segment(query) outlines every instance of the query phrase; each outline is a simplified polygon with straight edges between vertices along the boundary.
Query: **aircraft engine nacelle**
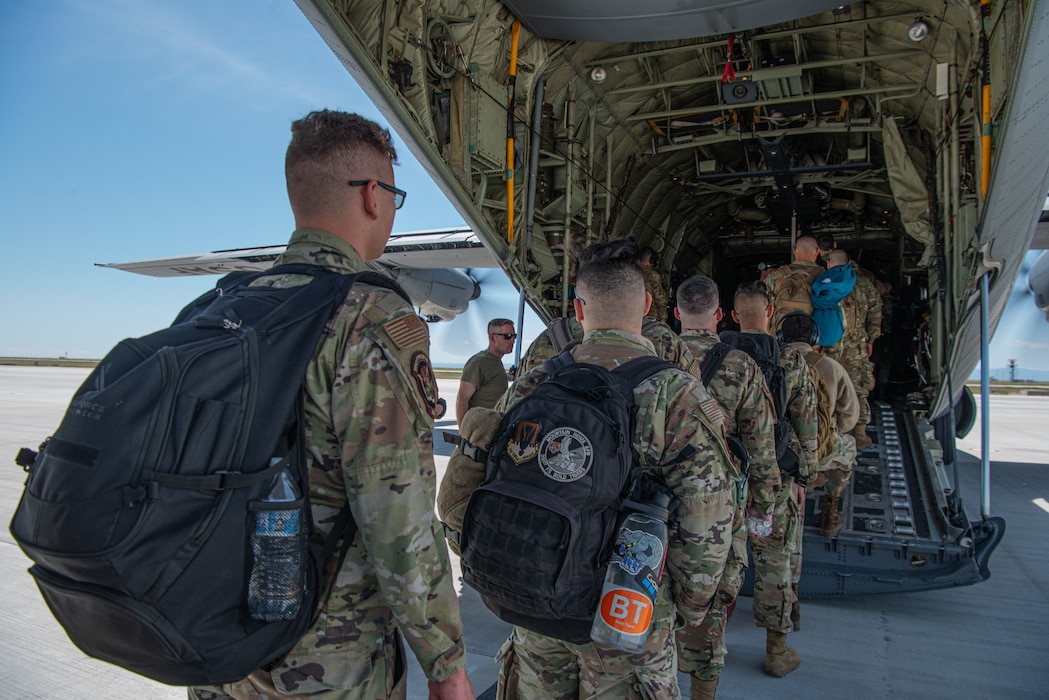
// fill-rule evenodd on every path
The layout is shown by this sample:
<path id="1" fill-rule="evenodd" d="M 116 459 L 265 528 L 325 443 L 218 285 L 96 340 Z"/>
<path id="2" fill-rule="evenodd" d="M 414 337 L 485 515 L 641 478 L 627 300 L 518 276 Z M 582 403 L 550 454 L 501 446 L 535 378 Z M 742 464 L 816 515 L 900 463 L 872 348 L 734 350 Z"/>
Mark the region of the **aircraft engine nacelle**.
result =
<path id="1" fill-rule="evenodd" d="M 396 271 L 396 281 L 403 288 L 419 311 L 428 321 L 450 321 L 465 311 L 471 301 L 478 298 L 480 294 L 480 286 L 467 273 L 459 269 L 419 269 L 403 268 Z"/>
<path id="2" fill-rule="evenodd" d="M 1035 294 L 1035 302 L 1037 306 L 1046 316 L 1046 320 L 1049 321 L 1049 251 L 1041 254 L 1032 267 L 1029 273 L 1028 283 L 1031 291 Z"/>

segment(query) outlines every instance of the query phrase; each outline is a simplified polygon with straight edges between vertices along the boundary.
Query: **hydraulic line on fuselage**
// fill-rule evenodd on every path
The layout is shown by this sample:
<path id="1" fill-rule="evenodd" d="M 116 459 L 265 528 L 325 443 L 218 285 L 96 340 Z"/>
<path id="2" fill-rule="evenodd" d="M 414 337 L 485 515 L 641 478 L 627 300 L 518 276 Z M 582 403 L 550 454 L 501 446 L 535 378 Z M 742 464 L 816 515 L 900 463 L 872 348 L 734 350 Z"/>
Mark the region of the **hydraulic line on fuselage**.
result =
<path id="1" fill-rule="evenodd" d="M 507 110 L 507 165 L 506 174 L 507 214 L 507 241 L 512 244 L 514 239 L 514 192 L 515 180 L 514 176 L 515 156 L 515 136 L 514 115 L 519 36 L 521 24 L 519 20 L 515 19 L 512 24 L 511 39 L 511 54 L 507 88 L 508 93 Z"/>
<path id="2" fill-rule="evenodd" d="M 991 13 L 990 0 L 981 0 L 982 30 L 980 42 L 982 52 L 981 101 L 981 198 L 986 199 L 989 183 L 991 168 L 991 94 L 989 37 Z"/>

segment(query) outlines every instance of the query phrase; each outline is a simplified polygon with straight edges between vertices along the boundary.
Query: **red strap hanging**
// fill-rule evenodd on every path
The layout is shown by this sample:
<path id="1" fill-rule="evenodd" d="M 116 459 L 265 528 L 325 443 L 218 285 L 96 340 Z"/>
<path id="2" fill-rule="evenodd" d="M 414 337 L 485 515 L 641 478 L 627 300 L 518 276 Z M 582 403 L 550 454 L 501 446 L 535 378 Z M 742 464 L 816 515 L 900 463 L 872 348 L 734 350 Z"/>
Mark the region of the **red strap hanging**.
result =
<path id="1" fill-rule="evenodd" d="M 734 50 L 734 34 L 730 34 L 727 41 L 727 51 L 728 57 L 724 69 L 721 82 L 726 83 L 730 81 L 735 80 L 736 76 L 733 65 L 732 58 Z"/>

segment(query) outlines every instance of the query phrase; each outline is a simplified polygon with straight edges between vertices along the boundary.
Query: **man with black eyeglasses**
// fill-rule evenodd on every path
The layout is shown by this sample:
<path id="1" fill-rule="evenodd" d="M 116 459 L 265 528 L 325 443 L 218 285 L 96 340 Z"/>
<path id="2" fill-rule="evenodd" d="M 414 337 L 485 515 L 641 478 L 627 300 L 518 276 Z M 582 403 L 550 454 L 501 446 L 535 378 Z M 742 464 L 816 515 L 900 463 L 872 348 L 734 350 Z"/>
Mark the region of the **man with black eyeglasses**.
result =
<path id="1" fill-rule="evenodd" d="M 497 317 L 488 323 L 488 347 L 471 357 L 464 366 L 456 402 L 456 418 L 460 421 L 469 409 L 478 406 L 493 408 L 506 390 L 508 385 L 507 373 L 503 366 L 501 358 L 512 351 L 517 337 L 512 320 Z"/>
<path id="2" fill-rule="evenodd" d="M 342 505 L 348 502 L 358 527 L 340 570 L 330 565 L 321 583 L 331 594 L 318 603 L 316 620 L 287 656 L 234 683 L 189 689 L 192 700 L 235 700 L 283 697 L 341 699 L 405 698 L 407 691 L 406 642 L 426 677 L 428 698 L 472 700 L 475 696 L 465 669 L 466 657 L 460 613 L 444 536 L 434 516 L 435 475 L 432 439 L 433 421 L 439 410 L 437 387 L 430 363 L 428 328 L 395 290 L 361 280 L 353 285 L 326 325 L 303 378 L 288 377 L 288 381 L 303 381 L 306 419 L 305 444 L 313 519 L 321 540 L 331 530 Z M 358 115 L 322 110 L 294 122 L 285 160 L 287 188 L 296 228 L 279 263 L 307 263 L 346 273 L 360 272 L 383 253 L 405 193 L 393 186 L 396 154 L 388 130 Z M 285 273 L 261 278 L 256 284 L 288 287 L 307 283 L 310 276 Z"/>

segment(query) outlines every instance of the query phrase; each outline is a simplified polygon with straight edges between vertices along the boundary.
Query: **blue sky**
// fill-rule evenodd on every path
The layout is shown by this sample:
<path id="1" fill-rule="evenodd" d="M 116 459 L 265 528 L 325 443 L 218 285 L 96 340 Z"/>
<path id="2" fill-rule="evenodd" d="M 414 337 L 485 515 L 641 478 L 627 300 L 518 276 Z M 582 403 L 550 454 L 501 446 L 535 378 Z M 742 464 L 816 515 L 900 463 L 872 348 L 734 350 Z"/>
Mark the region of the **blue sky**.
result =
<path id="1" fill-rule="evenodd" d="M 1042 373 L 1034 378 L 1043 381 L 1049 381 L 1049 376 L 1045 376 L 1049 366 L 1049 323 L 1044 315 L 1037 308 L 1027 282 L 1028 271 L 1043 251 L 1028 251 L 1005 310 L 997 328 L 990 347 L 991 355 L 990 367 L 993 379 L 1008 379 L 1008 373 L 994 371 L 1006 367 L 1010 359 L 1017 360 L 1017 378 L 1032 378 L 1023 375 L 1025 370 L 1037 370 Z"/>
<path id="2" fill-rule="evenodd" d="M 0 3 L 0 229 L 6 261 L 0 317 L 0 356 L 100 357 L 121 338 L 142 335 L 167 324 L 187 301 L 215 284 L 211 277 L 153 279 L 92 265 L 285 242 L 293 226 L 284 191 L 283 160 L 291 121 L 318 107 L 354 111 L 381 121 L 379 113 L 290 0 L 178 0 L 53 0 Z M 459 364 L 484 344 L 484 321 L 491 316 L 517 317 L 516 295 L 499 271 L 485 272 L 483 297 L 455 323 L 432 325 L 434 363 Z M 1017 357 L 1021 367 L 1049 368 L 1049 327 L 1023 292 L 1017 292 L 993 344 L 993 368 Z M 401 166 L 396 170 L 397 183 L 410 194 L 394 225 L 397 231 L 463 225 L 463 219 L 400 142 Z M 526 322 L 524 343 L 535 337 L 536 324 Z"/>
<path id="3" fill-rule="evenodd" d="M 56 0 L 54 2 L 0 2 L 0 229 L 7 263 L 2 282 L 5 302 L 0 309 L 0 356 L 100 357 L 121 338 L 141 335 L 168 324 L 185 302 L 214 285 L 215 277 L 155 279 L 97 267 L 92 263 L 125 261 L 286 242 L 293 226 L 283 182 L 283 160 L 291 122 L 317 107 L 355 111 L 382 122 L 380 115 L 291 0 L 246 1 Z M 517 295 L 498 270 L 485 273 L 483 302 L 452 324 L 434 325 L 434 363 L 459 363 L 486 343 L 481 313 L 517 318 Z M 398 139 L 401 166 L 396 169 L 397 184 L 410 193 L 395 222 L 395 231 L 463 226 L 462 218 Z M 525 341 L 536 334 L 534 322 Z"/>

